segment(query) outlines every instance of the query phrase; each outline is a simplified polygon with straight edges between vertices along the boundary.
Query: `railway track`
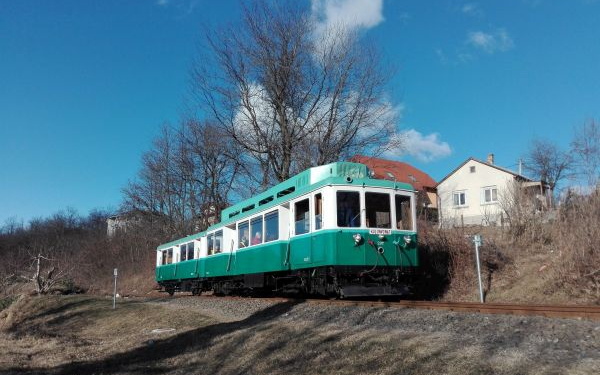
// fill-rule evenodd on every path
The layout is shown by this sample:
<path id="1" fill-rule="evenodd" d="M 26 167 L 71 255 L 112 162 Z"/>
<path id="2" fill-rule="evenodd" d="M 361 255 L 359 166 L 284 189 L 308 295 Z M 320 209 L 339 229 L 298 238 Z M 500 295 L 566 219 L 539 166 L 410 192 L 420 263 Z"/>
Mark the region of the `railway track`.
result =
<path id="1" fill-rule="evenodd" d="M 376 307 L 399 308 L 411 308 L 435 310 L 492 314 L 519 315 L 540 316 L 558 318 L 582 318 L 596 320 L 600 320 L 600 306 L 553 305 L 539 304 L 533 304 L 527 305 L 519 304 L 497 303 L 446 302 L 414 301 L 381 302 L 377 301 L 337 301 L 328 302 L 343 305 L 367 306 Z"/>
<path id="2" fill-rule="evenodd" d="M 465 302 L 448 302 L 414 301 L 409 300 L 397 301 L 347 300 L 307 299 L 301 299 L 274 297 L 263 298 L 259 297 L 252 297 L 250 298 L 265 299 L 269 301 L 286 302 L 298 302 L 316 304 L 323 304 L 339 306 L 373 307 L 384 308 L 394 308 L 398 309 L 409 308 L 433 310 L 442 310 L 460 312 L 513 315 L 534 316 L 539 316 L 555 318 L 576 318 L 596 320 L 600 320 L 600 306 L 568 305 L 536 304 L 485 303 Z M 223 297 L 201 296 L 189 298 L 221 298 L 243 300 L 251 297 Z"/>

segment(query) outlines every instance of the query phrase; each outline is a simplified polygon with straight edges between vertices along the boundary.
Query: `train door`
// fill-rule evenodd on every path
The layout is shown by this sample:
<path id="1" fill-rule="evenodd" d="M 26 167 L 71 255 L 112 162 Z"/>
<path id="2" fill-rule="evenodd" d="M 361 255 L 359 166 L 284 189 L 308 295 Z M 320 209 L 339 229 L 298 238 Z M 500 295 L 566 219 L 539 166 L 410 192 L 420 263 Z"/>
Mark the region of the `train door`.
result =
<path id="1" fill-rule="evenodd" d="M 293 268 L 302 268 L 308 266 L 313 262 L 311 248 L 311 209 L 310 198 L 306 197 L 292 202 L 291 206 L 292 236 L 290 240 L 290 262 Z"/>
<path id="2" fill-rule="evenodd" d="M 321 191 L 318 191 L 312 195 L 312 221 L 311 225 L 313 229 L 311 237 L 311 247 L 312 263 L 320 263 L 325 261 L 328 246 L 325 240 L 326 238 L 320 230 L 323 229 L 323 195 Z"/>

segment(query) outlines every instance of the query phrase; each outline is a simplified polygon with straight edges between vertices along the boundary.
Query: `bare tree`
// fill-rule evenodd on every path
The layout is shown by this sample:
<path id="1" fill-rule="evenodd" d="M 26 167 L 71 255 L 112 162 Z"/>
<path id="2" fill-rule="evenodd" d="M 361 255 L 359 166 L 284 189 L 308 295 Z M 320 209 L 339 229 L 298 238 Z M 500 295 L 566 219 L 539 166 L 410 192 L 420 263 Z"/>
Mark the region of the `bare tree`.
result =
<path id="1" fill-rule="evenodd" d="M 66 270 L 62 270 L 56 267 L 58 266 L 52 264 L 56 260 L 48 258 L 40 253 L 31 257 L 32 262 L 30 266 L 34 273 L 30 276 L 22 276 L 25 280 L 33 282 L 35 288 L 35 292 L 39 295 L 48 293 L 60 282 L 67 277 L 68 273 Z M 46 265 L 42 262 L 51 263 Z"/>
<path id="2" fill-rule="evenodd" d="M 265 188 L 271 180 L 282 181 L 306 167 L 328 163 L 358 153 L 374 153 L 399 144 L 400 138 L 395 136 L 396 120 L 394 107 L 386 98 L 383 90 L 390 77 L 390 69 L 382 68 L 378 54 L 373 49 L 361 44 L 357 33 L 340 25 L 324 30 L 318 30 L 316 21 L 307 8 L 294 2 L 274 3 L 256 1 L 244 7 L 241 23 L 215 31 L 208 31 L 191 74 L 196 98 L 203 109 L 211 112 L 219 124 L 261 168 L 264 178 L 261 183 Z"/>
<path id="3" fill-rule="evenodd" d="M 142 167 L 136 180 L 130 183 L 124 190 L 124 209 L 157 218 L 157 222 L 167 224 L 163 231 L 174 235 L 184 235 L 203 229 L 218 220 L 221 210 L 229 204 L 230 197 L 238 186 L 236 178 L 240 169 L 245 168 L 240 158 L 242 153 L 237 146 L 221 128 L 208 121 L 200 122 L 192 119 L 183 121 L 177 131 L 166 127 L 153 143 L 152 148 L 143 157 Z"/>
<path id="4" fill-rule="evenodd" d="M 508 226 L 508 230 L 514 240 L 524 237 L 529 241 L 535 241 L 542 233 L 542 219 L 540 205 L 541 204 L 535 195 L 531 190 L 526 189 L 521 181 L 515 179 L 507 184 L 506 188 L 499 192 L 499 208 L 503 215 L 505 222 Z"/>
<path id="5" fill-rule="evenodd" d="M 541 139 L 534 139 L 530 145 L 528 153 L 525 158 L 525 169 L 535 177 L 548 184 L 548 186 L 553 194 L 558 183 L 571 175 L 573 171 L 574 160 L 570 154 L 559 149 L 557 145 L 549 141 Z"/>
<path id="6" fill-rule="evenodd" d="M 179 155 L 179 149 L 176 140 L 176 133 L 169 127 L 165 125 L 161 130 L 161 134 L 153 141 L 152 148 L 143 155 L 141 168 L 136 179 L 123 189 L 124 199 L 123 208 L 128 211 L 133 210 L 155 215 L 164 218 L 163 222 L 166 226 L 165 230 L 172 233 L 185 234 L 185 224 L 186 218 L 182 203 L 185 199 L 185 185 L 178 173 L 177 162 Z"/>
<path id="7" fill-rule="evenodd" d="M 598 182 L 600 175 L 600 124 L 593 119 L 589 119 L 580 128 L 576 129 L 574 139 L 571 144 L 572 151 L 576 161 L 578 172 L 586 179 L 589 186 L 595 186 Z"/>
<path id="8" fill-rule="evenodd" d="M 237 188 L 237 179 L 238 173 L 244 166 L 240 157 L 241 151 L 237 146 L 222 129 L 209 121 L 201 122 L 193 120 L 188 120 L 183 124 L 180 135 L 184 149 L 181 154 L 186 156 L 183 165 L 186 172 L 181 176 L 189 185 L 190 193 L 189 206 L 194 215 L 198 227 L 203 229 L 218 220 L 222 210 L 228 206 L 231 193 Z"/>

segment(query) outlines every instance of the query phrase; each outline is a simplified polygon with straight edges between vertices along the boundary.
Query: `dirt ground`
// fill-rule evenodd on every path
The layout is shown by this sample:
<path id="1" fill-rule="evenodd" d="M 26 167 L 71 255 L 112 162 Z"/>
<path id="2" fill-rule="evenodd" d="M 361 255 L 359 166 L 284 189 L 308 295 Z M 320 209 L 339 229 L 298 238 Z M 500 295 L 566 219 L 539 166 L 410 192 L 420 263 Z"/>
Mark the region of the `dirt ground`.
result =
<path id="1" fill-rule="evenodd" d="M 451 313 L 435 311 L 337 307 L 288 302 L 265 302 L 251 299 L 225 300 L 214 297 L 159 298 L 120 301 L 116 310 L 112 310 L 111 299 L 85 296 L 50 296 L 46 297 L 22 297 L 0 313 L 0 374 L 292 374 L 296 373 L 329 374 L 600 374 L 600 323 L 594 321 Z"/>

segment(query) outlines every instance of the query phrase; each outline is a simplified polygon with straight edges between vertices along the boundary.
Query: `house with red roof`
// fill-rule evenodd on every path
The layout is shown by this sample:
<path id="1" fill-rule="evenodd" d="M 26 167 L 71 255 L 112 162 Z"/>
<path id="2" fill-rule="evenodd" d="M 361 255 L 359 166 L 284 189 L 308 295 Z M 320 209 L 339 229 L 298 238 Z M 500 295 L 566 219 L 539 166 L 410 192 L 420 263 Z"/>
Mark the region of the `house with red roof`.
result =
<path id="1" fill-rule="evenodd" d="M 436 181 L 426 173 L 404 162 L 390 160 L 360 155 L 356 155 L 351 158 L 351 161 L 364 164 L 372 171 L 374 178 L 398 181 L 411 184 L 419 193 L 419 198 L 424 208 L 428 210 L 433 210 L 437 209 L 437 196 Z"/>

